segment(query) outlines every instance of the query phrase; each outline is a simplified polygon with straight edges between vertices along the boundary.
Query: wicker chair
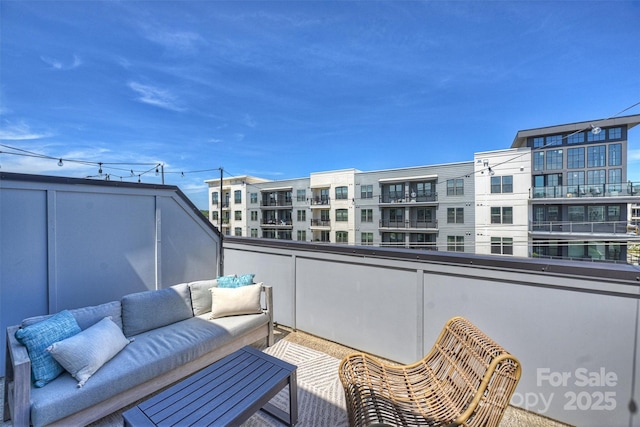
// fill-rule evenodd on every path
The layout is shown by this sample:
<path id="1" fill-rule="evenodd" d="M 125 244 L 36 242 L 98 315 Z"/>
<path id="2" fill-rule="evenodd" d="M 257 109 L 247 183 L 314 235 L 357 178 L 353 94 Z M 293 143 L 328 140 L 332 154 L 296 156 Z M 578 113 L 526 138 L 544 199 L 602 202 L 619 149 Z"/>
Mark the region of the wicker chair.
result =
<path id="1" fill-rule="evenodd" d="M 378 424 L 398 426 L 474 426 L 493 427 L 498 426 L 521 375 L 521 365 L 517 360 L 465 318 L 455 317 L 447 322 L 433 348 L 425 358 L 413 365 L 396 365 L 383 363 L 368 355 L 357 353 L 344 357 L 339 368 L 339 375 L 345 391 L 349 423 L 352 427 Z"/>

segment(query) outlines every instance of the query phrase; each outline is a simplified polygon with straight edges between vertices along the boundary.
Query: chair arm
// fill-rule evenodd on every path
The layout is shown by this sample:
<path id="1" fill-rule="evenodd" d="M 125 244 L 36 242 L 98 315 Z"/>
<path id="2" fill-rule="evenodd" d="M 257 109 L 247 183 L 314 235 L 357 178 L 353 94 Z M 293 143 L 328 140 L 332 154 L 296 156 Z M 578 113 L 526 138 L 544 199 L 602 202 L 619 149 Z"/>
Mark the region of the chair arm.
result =
<path id="1" fill-rule="evenodd" d="M 17 326 L 12 326 L 7 328 L 6 351 L 6 368 L 5 373 L 3 418 L 6 422 L 11 417 L 14 427 L 28 426 L 30 422 L 30 401 L 31 379 L 31 362 L 26 347 L 19 343 L 15 336 L 15 332 L 20 328 Z"/>
<path id="2" fill-rule="evenodd" d="M 273 321 L 273 291 L 271 286 L 262 285 L 262 290 L 265 295 L 265 305 L 264 312 L 268 315 L 269 321 L 269 331 L 267 339 L 267 346 L 271 346 L 274 344 Z"/>

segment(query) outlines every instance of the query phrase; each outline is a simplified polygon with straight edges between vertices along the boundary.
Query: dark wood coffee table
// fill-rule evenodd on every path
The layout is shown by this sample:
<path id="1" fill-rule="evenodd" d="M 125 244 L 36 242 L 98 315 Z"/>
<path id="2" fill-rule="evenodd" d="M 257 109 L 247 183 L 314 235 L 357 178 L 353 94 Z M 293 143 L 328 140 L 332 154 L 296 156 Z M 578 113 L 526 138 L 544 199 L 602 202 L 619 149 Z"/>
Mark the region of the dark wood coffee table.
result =
<path id="1" fill-rule="evenodd" d="M 261 409 L 277 418 L 290 426 L 294 426 L 298 419 L 296 371 L 297 367 L 260 351 L 252 347 L 245 347 L 187 378 L 124 413 L 125 426 L 166 426 L 213 425 L 218 426 L 239 425 Z M 289 414 L 267 402 L 288 385 L 289 387 Z"/>

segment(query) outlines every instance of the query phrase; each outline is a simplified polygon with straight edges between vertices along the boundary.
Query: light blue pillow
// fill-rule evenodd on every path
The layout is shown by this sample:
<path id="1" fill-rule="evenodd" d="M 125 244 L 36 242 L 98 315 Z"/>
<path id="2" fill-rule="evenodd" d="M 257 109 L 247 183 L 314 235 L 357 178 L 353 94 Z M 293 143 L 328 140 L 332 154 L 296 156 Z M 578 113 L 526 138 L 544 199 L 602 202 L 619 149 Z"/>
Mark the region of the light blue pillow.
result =
<path id="1" fill-rule="evenodd" d="M 121 299 L 123 330 L 125 336 L 129 337 L 183 320 L 193 317 L 193 312 L 189 287 L 187 283 L 182 283 L 165 289 L 146 291 L 126 295 Z"/>
<path id="2" fill-rule="evenodd" d="M 54 343 L 65 339 L 80 333 L 81 329 L 74 317 L 68 310 L 64 310 L 41 322 L 19 329 L 15 334 L 16 339 L 21 343 L 26 346 L 31 362 L 33 383 L 37 387 L 43 387 L 49 382 L 53 380 L 61 374 L 64 370 L 62 366 L 58 363 L 46 349 Z"/>
<path id="3" fill-rule="evenodd" d="M 246 274 L 239 276 L 226 276 L 217 278 L 218 283 L 218 287 L 223 288 L 234 288 L 253 284 L 253 280 L 256 274 Z"/>
<path id="4" fill-rule="evenodd" d="M 52 344 L 46 350 L 78 381 L 78 387 L 82 387 L 91 376 L 116 355 L 130 342 L 123 334 L 121 329 L 109 317 L 105 318 L 74 336 Z"/>

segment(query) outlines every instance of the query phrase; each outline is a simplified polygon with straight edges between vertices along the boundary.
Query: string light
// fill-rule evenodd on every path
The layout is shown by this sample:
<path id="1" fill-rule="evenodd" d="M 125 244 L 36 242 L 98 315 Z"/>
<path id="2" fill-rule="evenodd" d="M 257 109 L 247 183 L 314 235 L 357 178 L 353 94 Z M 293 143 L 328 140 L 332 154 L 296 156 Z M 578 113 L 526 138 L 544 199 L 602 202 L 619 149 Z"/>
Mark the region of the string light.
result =
<path id="1" fill-rule="evenodd" d="M 63 161 L 61 157 L 58 163 L 58 166 L 61 167 L 63 166 Z"/>

